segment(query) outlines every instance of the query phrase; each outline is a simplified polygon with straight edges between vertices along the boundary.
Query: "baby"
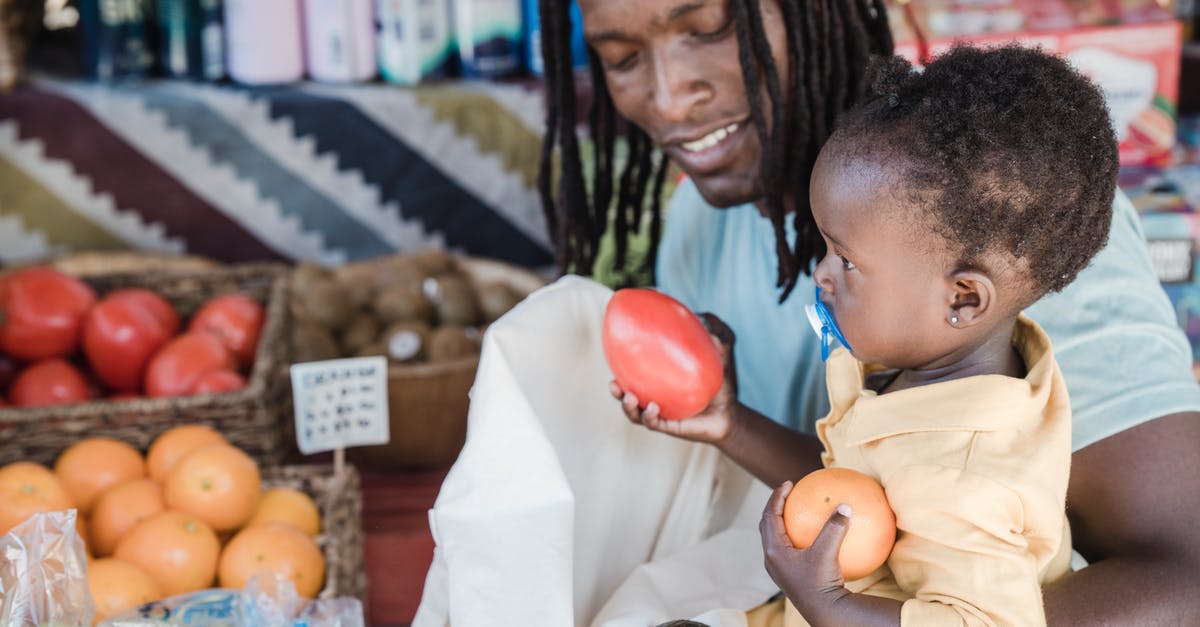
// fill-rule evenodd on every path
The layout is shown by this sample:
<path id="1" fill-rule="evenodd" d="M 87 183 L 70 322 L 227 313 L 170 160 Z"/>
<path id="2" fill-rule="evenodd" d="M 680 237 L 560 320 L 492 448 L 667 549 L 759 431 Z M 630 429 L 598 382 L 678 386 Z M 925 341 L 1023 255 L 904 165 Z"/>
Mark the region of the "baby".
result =
<path id="1" fill-rule="evenodd" d="M 1071 451 L 1069 398 L 1048 338 L 1038 325 L 1020 312 L 1045 294 L 1067 286 L 1106 243 L 1118 167 L 1116 139 L 1099 89 L 1059 58 L 1017 46 L 983 50 L 960 45 L 917 72 L 898 57 L 874 65 L 868 95 L 838 121 L 838 128 L 821 150 L 810 183 L 811 209 L 828 251 L 813 270 L 826 345 L 843 344 L 828 355 L 826 374 L 832 409 L 817 425 L 817 437 L 789 430 L 738 402 L 732 363 L 724 387 L 700 415 L 680 421 L 661 420 L 653 402 L 639 410 L 637 398 L 612 385 L 630 420 L 678 437 L 711 443 L 766 483 L 779 486 L 765 508 L 761 527 L 767 570 L 786 596 L 747 613 L 749 625 L 1033 625 L 1045 623 L 1040 587 L 1068 572 L 1071 546 L 1064 508 Z M 854 512 L 840 507 L 811 548 L 795 550 L 786 536 L 782 514 L 790 482 L 821 466 L 856 468 L 880 482 L 896 515 L 898 537 L 886 565 L 861 580 L 844 581 L 835 557 Z M 731 355 L 732 333 L 711 316 L 709 320 L 725 355 Z M 808 332 L 802 319 L 781 333 Z"/>

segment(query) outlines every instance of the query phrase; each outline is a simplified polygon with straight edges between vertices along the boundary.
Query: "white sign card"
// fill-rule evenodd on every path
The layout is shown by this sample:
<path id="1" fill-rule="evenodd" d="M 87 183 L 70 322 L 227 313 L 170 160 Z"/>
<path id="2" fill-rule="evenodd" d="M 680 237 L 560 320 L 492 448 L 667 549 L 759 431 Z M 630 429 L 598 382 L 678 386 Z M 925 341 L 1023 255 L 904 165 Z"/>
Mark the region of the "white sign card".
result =
<path id="1" fill-rule="evenodd" d="M 354 446 L 384 444 L 389 441 L 389 420 L 387 390 L 387 359 L 380 356 L 331 360 L 293 364 L 290 369 L 293 395 L 296 436 L 299 450 L 306 455 Z"/>

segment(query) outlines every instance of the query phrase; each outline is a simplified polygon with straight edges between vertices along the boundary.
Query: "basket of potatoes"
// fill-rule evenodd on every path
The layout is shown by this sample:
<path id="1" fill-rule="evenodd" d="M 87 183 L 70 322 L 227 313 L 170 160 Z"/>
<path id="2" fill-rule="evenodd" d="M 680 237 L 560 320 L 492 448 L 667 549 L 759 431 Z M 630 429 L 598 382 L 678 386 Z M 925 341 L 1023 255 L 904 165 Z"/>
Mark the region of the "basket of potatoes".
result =
<path id="1" fill-rule="evenodd" d="M 350 457 L 357 463 L 375 469 L 407 469 L 443 466 L 453 462 L 465 440 L 469 390 L 474 380 L 482 338 L 486 327 L 547 281 L 532 271 L 495 260 L 457 255 L 439 250 L 425 250 L 353 262 L 332 268 L 306 263 L 299 264 L 292 273 L 291 286 L 293 360 L 298 363 L 338 358 L 381 355 L 389 359 L 388 386 L 390 441 L 387 445 L 351 448 Z"/>

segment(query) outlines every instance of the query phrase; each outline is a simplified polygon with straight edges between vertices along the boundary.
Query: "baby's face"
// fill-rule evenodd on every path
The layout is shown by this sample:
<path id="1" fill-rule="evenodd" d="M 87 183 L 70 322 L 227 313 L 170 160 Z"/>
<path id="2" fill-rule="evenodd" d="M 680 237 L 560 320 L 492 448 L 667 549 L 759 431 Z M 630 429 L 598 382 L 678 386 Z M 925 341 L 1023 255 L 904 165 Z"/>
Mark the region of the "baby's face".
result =
<path id="1" fill-rule="evenodd" d="M 927 367 L 952 353 L 963 339 L 949 323 L 954 300 L 952 258 L 942 237 L 930 231 L 918 217 L 924 214 L 893 187 L 896 179 L 887 167 L 867 162 L 830 159 L 823 152 L 814 169 L 810 195 L 814 217 L 829 249 L 814 271 L 814 279 L 822 291 L 822 297 L 859 360 L 899 368 Z"/>

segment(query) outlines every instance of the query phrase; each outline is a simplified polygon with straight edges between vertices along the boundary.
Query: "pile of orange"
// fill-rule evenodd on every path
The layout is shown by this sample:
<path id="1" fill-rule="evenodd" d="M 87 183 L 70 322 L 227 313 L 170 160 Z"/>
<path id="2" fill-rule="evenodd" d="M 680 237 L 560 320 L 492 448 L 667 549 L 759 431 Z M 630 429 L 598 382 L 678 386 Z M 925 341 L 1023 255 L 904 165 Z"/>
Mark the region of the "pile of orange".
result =
<path id="1" fill-rule="evenodd" d="M 52 470 L 36 463 L 18 462 L 0 468 L 0 536 L 35 513 L 77 508 L 81 532 L 89 553 L 89 585 L 96 604 L 96 622 L 152 600 L 217 586 L 240 589 L 254 576 L 283 576 L 291 581 L 300 595 L 313 599 L 321 589 L 325 573 L 324 557 L 314 538 L 320 530 L 320 513 L 310 496 L 287 488 L 263 489 L 258 464 L 211 427 L 188 424 L 164 432 L 151 445 L 145 456 L 127 443 L 99 436 L 85 439 L 63 450 Z"/>

